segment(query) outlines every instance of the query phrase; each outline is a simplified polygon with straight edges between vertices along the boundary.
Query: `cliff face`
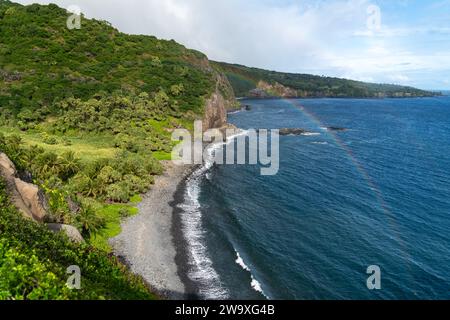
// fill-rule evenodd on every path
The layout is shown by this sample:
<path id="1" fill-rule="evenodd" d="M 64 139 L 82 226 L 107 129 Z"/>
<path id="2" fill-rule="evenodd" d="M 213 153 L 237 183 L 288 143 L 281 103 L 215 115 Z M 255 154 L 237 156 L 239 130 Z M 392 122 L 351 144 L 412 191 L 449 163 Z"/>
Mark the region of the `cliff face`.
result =
<path id="1" fill-rule="evenodd" d="M 211 97 L 211 98 L 206 101 L 203 122 L 203 129 L 206 130 L 213 128 L 220 128 L 226 125 L 227 121 L 227 115 L 226 102 L 224 98 L 220 93 L 216 91 Z"/>
<path id="2" fill-rule="evenodd" d="M 227 126 L 227 112 L 237 107 L 238 103 L 235 97 L 233 89 L 226 76 L 217 70 L 213 70 L 216 80 L 216 86 L 215 91 L 210 98 L 206 100 L 205 104 L 203 122 L 203 129 L 206 130 L 213 128 L 222 128 Z"/>
<path id="3" fill-rule="evenodd" d="M 258 82 L 256 89 L 250 91 L 250 95 L 258 97 L 268 97 L 266 96 L 275 97 L 290 98 L 294 97 L 298 97 L 298 92 L 291 88 L 285 86 L 277 82 L 270 84 L 262 80 Z"/>

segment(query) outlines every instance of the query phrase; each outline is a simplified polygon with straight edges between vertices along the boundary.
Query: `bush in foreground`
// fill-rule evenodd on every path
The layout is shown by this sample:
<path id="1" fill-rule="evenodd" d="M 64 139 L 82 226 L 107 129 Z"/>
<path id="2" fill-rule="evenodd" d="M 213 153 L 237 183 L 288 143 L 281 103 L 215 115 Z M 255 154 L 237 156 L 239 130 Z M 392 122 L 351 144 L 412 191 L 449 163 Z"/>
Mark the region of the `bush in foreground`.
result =
<path id="1" fill-rule="evenodd" d="M 45 226 L 23 218 L 17 210 L 11 206 L 5 191 L 5 183 L 0 179 L 0 299 L 9 299 L 13 300 L 26 299 L 49 299 L 53 300 L 66 299 L 136 299 L 140 300 L 156 298 L 148 290 L 141 278 L 133 275 L 113 257 L 86 244 L 72 244 L 64 235 L 51 233 Z M 67 267 L 77 265 L 81 270 L 81 290 L 71 290 L 65 284 L 70 275 L 66 274 Z"/>

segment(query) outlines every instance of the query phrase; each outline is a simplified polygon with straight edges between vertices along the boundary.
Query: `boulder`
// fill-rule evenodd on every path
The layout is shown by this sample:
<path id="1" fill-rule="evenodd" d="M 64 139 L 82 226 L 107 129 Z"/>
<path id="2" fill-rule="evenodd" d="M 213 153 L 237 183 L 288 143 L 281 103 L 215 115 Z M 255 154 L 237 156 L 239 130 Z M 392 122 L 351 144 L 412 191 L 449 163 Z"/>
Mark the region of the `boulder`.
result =
<path id="1" fill-rule="evenodd" d="M 46 211 L 44 207 L 44 199 L 37 186 L 33 184 L 27 183 L 18 178 L 14 178 L 14 182 L 18 193 L 26 210 L 25 213 L 36 221 L 41 222 L 43 221 L 46 214 Z"/>
<path id="2" fill-rule="evenodd" d="M 12 204 L 26 217 L 39 222 L 43 221 L 46 214 L 46 204 L 45 197 L 36 185 L 25 182 L 17 177 L 17 172 L 15 166 L 7 156 L 6 154 L 0 152 L 0 174 L 5 180 L 7 188 L 7 192 L 9 193 Z"/>
<path id="3" fill-rule="evenodd" d="M 341 127 L 337 127 L 331 126 L 333 127 L 327 127 L 327 130 L 330 131 L 346 131 L 349 129 Z"/>
<path id="4" fill-rule="evenodd" d="M 69 225 L 62 224 L 50 223 L 51 224 L 47 224 L 47 227 L 52 231 L 56 233 L 63 232 L 65 233 L 72 242 L 80 243 L 84 242 L 84 240 L 81 234 L 78 230 L 78 229 L 73 226 Z"/>
<path id="5" fill-rule="evenodd" d="M 302 135 L 309 132 L 306 131 L 306 130 L 298 128 L 282 128 L 284 129 L 280 129 L 279 132 L 280 136 L 284 136 L 293 135 L 297 136 Z"/>
<path id="6" fill-rule="evenodd" d="M 0 170 L 2 175 L 7 179 L 9 178 L 7 177 L 15 177 L 17 173 L 16 169 L 14 165 L 10 159 L 4 153 L 0 153 Z"/>

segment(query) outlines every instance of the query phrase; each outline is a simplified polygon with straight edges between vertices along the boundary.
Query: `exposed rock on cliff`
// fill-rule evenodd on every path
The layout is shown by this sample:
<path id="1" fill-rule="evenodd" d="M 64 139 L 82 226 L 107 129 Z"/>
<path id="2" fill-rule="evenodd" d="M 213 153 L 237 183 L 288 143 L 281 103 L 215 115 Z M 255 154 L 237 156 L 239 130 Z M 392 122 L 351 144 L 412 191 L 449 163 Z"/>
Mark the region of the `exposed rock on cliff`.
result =
<path id="1" fill-rule="evenodd" d="M 24 181 L 18 178 L 17 171 L 14 165 L 11 161 L 5 154 L 0 152 L 0 176 L 5 180 L 8 194 L 9 193 L 12 204 L 22 213 L 24 217 L 31 219 L 37 222 L 42 223 L 47 214 L 46 210 L 47 206 L 46 200 L 44 195 L 36 185 Z M 82 242 L 83 238 L 80 233 L 75 227 L 67 225 L 48 224 L 49 229 L 55 232 L 65 232 L 70 239 L 75 242 Z"/>
<path id="2" fill-rule="evenodd" d="M 218 71 L 212 71 L 215 73 L 216 81 L 216 86 L 215 91 L 210 98 L 206 100 L 204 113 L 203 124 L 203 129 L 206 130 L 213 128 L 221 128 L 227 126 L 227 112 L 235 108 L 239 105 L 235 97 L 234 92 L 228 80 L 225 75 Z"/>
<path id="3" fill-rule="evenodd" d="M 15 166 L 5 154 L 0 153 L 0 174 L 5 179 L 8 193 L 10 194 L 12 202 L 23 215 L 36 221 L 42 222 L 46 214 L 45 206 L 46 207 L 44 195 L 39 190 L 37 186 L 23 181 L 17 177 L 17 172 Z"/>
<path id="4" fill-rule="evenodd" d="M 16 176 L 17 173 L 14 165 L 10 160 L 4 153 L 0 153 L 0 172 L 5 178 L 8 177 L 12 177 Z"/>
<path id="5" fill-rule="evenodd" d="M 257 88 L 250 91 L 251 96 L 264 98 L 265 97 L 278 97 L 287 98 L 298 97 L 298 92 L 291 88 L 285 86 L 277 82 L 271 84 L 264 81 L 258 81 Z"/>
<path id="6" fill-rule="evenodd" d="M 38 222 L 43 222 L 46 215 L 45 204 L 45 199 L 43 195 L 39 190 L 37 186 L 30 183 L 26 183 L 18 178 L 14 178 L 15 190 L 13 198 L 13 201 L 20 210 L 27 216 Z"/>
<path id="7" fill-rule="evenodd" d="M 203 121 L 203 129 L 206 130 L 213 128 L 220 128 L 227 123 L 227 111 L 225 105 L 225 100 L 221 94 L 216 91 L 211 97 L 211 98 L 206 101 L 205 109 Z"/>

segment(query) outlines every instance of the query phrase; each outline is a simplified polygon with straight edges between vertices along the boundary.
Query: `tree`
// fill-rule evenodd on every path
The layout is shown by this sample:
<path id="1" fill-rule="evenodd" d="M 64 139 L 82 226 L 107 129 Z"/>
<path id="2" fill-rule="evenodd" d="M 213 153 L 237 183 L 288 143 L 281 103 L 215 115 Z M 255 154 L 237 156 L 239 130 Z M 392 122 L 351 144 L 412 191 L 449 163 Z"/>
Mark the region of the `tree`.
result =
<path id="1" fill-rule="evenodd" d="M 76 157 L 74 152 L 73 151 L 69 151 L 65 153 L 59 158 L 60 170 L 60 175 L 61 179 L 65 181 L 69 179 L 71 177 L 77 174 L 80 170 L 80 159 Z"/>

